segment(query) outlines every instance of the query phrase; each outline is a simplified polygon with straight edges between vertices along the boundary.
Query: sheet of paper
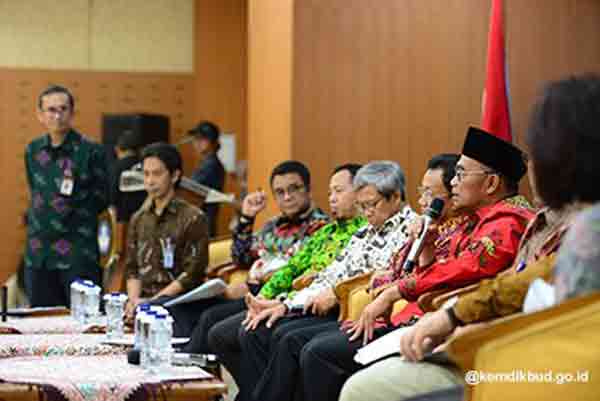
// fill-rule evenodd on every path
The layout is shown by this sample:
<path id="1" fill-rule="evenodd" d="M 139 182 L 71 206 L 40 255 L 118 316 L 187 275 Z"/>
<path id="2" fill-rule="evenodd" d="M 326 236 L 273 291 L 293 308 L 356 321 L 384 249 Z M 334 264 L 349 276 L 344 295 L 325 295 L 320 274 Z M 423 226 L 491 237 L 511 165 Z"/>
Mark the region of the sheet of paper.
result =
<path id="1" fill-rule="evenodd" d="M 523 313 L 533 313 L 553 306 L 556 304 L 555 291 L 554 286 L 545 282 L 543 279 L 538 278 L 531 283 L 523 305 Z"/>
<path id="2" fill-rule="evenodd" d="M 411 329 L 411 327 L 401 327 L 381 337 L 361 348 L 357 352 L 354 358 L 355 361 L 361 364 L 365 365 L 395 353 L 399 353 L 400 347 L 400 339 L 404 333 Z"/>
<path id="3" fill-rule="evenodd" d="M 164 303 L 164 307 L 170 307 L 179 304 L 193 302 L 198 300 L 211 298 L 220 295 L 224 292 L 227 287 L 227 285 L 223 280 L 219 279 L 213 279 L 206 282 L 192 290 L 180 296 L 169 301 Z"/>

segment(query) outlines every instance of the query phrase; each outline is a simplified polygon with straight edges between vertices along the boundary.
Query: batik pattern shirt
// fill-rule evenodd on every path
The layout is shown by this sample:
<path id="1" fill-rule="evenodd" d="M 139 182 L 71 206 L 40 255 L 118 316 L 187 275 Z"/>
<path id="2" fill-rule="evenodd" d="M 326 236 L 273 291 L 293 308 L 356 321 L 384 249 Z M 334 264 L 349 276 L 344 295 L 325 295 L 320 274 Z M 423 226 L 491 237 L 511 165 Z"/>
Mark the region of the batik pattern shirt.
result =
<path id="1" fill-rule="evenodd" d="M 24 260 L 26 266 L 35 269 L 69 269 L 75 267 L 85 269 L 98 268 L 99 254 L 97 238 L 98 214 L 108 206 L 108 189 L 106 155 L 104 149 L 98 144 L 91 142 L 72 129 L 59 146 L 52 146 L 50 136 L 46 135 L 32 141 L 27 147 L 25 153 L 25 164 L 31 199 L 27 214 L 27 240 Z M 61 195 L 61 185 L 65 176 L 71 176 L 74 184 L 70 195 Z"/>
<path id="2" fill-rule="evenodd" d="M 371 281 L 369 290 L 374 291 L 386 287 L 400 279 L 417 272 L 418 268 L 408 274 L 403 268 L 406 259 L 414 241 L 410 241 L 396 253 L 392 259 L 388 269 L 374 276 Z M 450 218 L 438 225 L 435 239 L 433 241 L 436 258 L 443 259 L 448 257 L 450 250 L 449 248 L 450 240 L 455 232 L 459 230 L 469 219 L 465 216 L 459 216 Z"/>
<path id="3" fill-rule="evenodd" d="M 275 217 L 264 224 L 261 230 L 255 233 L 252 232 L 253 220 L 246 220 L 243 216 L 233 233 L 232 258 L 235 264 L 242 268 L 248 269 L 260 258 L 266 260 L 277 258 L 287 259 L 293 255 L 309 238 L 313 234 L 330 221 L 329 217 L 321 209 L 312 207 L 300 215 L 293 218 L 282 216 Z"/>
<path id="4" fill-rule="evenodd" d="M 537 278 L 551 279 L 556 253 L 564 239 L 566 233 L 578 212 L 582 209 L 583 205 L 572 205 L 559 210 L 541 209 L 530 223 L 521 241 L 519 256 L 513 264 L 512 268 L 492 279 L 482 280 L 475 290 L 459 297 L 454 307 L 455 314 L 463 323 L 471 323 L 488 320 L 516 313 L 521 311 L 530 283 Z"/>
<path id="5" fill-rule="evenodd" d="M 379 227 L 375 227 L 369 224 L 356 232 L 342 252 L 329 266 L 320 272 L 310 286 L 292 295 L 285 303 L 289 309 L 303 306 L 307 300 L 328 289 L 333 290 L 338 283 L 359 275 L 387 268 L 393 255 L 408 241 L 408 228 L 418 215 L 408 206 L 403 209 L 388 219 Z"/>
<path id="6" fill-rule="evenodd" d="M 150 297 L 155 295 L 174 280 L 178 281 L 186 292 L 200 284 L 205 274 L 205 270 L 208 264 L 208 229 L 205 215 L 200 209 L 178 198 L 173 198 L 159 215 L 155 212 L 154 204 L 150 198 L 143 204 L 139 211 L 133 215 L 128 228 L 127 245 L 126 272 L 128 279 L 140 279 L 142 286 L 142 297 Z M 169 261 L 168 252 L 172 252 L 173 258 Z"/>
<path id="7" fill-rule="evenodd" d="M 366 220 L 362 217 L 356 217 L 352 219 L 341 221 L 337 220 L 324 226 L 310 237 L 304 246 L 297 252 L 294 255 L 285 266 L 275 273 L 261 289 L 260 293 L 264 298 L 271 299 L 281 294 L 289 292 L 292 288 L 293 281 L 302 274 L 315 273 L 320 271 L 332 262 L 346 246 L 348 242 L 357 230 L 366 224 Z"/>
<path id="8" fill-rule="evenodd" d="M 517 254 L 520 240 L 528 223 L 534 216 L 534 211 L 523 196 L 515 196 L 485 207 L 480 208 L 468 218 L 468 222 L 461 226 L 450 239 L 448 257 L 440 257 L 436 255 L 433 264 L 425 268 L 421 267 L 416 274 L 400 280 L 397 285 L 399 291 L 406 300 L 413 301 L 426 292 L 444 288 L 458 288 L 495 275 L 499 272 L 510 267 Z"/>

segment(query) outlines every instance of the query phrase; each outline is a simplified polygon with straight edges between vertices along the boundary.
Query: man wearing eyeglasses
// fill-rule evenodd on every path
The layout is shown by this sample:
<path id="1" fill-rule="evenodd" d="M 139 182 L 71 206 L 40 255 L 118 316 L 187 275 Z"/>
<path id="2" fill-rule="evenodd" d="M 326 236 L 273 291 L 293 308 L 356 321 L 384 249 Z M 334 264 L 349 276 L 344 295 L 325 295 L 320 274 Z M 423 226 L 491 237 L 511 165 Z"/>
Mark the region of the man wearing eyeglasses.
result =
<path id="1" fill-rule="evenodd" d="M 39 121 L 47 130 L 46 134 L 32 141 L 26 148 L 25 163 L 31 199 L 27 215 L 27 238 L 24 261 L 31 289 L 31 306 L 70 305 L 70 283 L 76 278 L 90 279 L 98 284 L 102 283 L 97 240 L 97 216 L 107 205 L 106 159 L 104 151 L 99 144 L 93 143 L 74 130 L 71 125 L 74 113 L 74 98 L 67 88 L 52 85 L 39 94 L 37 116 Z"/>

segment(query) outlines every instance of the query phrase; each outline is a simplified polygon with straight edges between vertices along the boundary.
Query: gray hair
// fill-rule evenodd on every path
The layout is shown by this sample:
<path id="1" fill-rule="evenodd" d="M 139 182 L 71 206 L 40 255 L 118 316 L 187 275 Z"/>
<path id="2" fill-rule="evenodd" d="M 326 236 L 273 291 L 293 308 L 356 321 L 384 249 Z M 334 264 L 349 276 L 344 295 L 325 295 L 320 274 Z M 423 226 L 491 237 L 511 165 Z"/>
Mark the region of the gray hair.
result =
<path id="1" fill-rule="evenodd" d="M 394 192 L 400 192 L 402 201 L 405 201 L 405 190 L 406 180 L 404 172 L 398 163 L 391 161 L 373 161 L 359 169 L 353 181 L 353 186 L 355 190 L 359 190 L 369 185 L 373 185 L 382 196 L 389 198 Z"/>

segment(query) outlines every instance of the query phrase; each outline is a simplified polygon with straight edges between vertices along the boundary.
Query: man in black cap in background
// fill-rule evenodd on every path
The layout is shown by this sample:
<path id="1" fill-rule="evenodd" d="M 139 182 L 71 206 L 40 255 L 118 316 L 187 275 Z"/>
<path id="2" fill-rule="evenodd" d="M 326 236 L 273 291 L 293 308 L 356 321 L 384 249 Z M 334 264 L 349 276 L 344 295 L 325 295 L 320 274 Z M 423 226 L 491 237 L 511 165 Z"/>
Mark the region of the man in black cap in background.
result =
<path id="1" fill-rule="evenodd" d="M 219 191 L 223 191 L 225 175 L 225 169 L 217 154 L 221 146 L 219 142 L 220 131 L 217 125 L 208 121 L 204 121 L 200 123 L 188 133 L 194 136 L 193 145 L 195 149 L 202 158 L 198 168 L 192 173 L 192 179 L 198 183 L 209 187 Z M 217 217 L 219 205 L 215 203 L 211 204 L 205 204 L 203 208 L 207 215 L 209 227 L 209 237 L 215 236 L 216 232 Z"/>

